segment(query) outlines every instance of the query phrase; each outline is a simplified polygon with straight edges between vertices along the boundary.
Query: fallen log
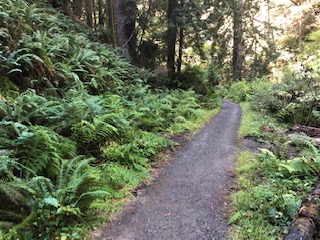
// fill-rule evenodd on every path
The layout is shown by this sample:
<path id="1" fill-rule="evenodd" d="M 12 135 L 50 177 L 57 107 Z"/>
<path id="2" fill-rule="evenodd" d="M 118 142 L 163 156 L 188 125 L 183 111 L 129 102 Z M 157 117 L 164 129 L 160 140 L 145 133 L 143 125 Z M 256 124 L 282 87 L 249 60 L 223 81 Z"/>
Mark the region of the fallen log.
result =
<path id="1" fill-rule="evenodd" d="M 320 138 L 316 138 L 307 136 L 303 136 L 298 134 L 288 134 L 288 138 L 291 139 L 300 139 L 314 142 L 315 144 L 320 145 Z"/>
<path id="2" fill-rule="evenodd" d="M 313 240 L 319 237 L 320 229 L 320 208 L 319 203 L 320 193 L 320 189 L 316 189 L 311 195 L 311 200 L 306 200 L 302 205 L 295 219 L 292 223 L 289 229 L 289 233 L 284 237 L 284 240 Z"/>
<path id="3" fill-rule="evenodd" d="M 320 138 L 320 128 L 318 128 L 306 126 L 295 124 L 297 125 L 295 125 L 290 129 L 292 133 L 293 132 L 302 132 L 309 136 L 310 137 L 316 138 Z"/>

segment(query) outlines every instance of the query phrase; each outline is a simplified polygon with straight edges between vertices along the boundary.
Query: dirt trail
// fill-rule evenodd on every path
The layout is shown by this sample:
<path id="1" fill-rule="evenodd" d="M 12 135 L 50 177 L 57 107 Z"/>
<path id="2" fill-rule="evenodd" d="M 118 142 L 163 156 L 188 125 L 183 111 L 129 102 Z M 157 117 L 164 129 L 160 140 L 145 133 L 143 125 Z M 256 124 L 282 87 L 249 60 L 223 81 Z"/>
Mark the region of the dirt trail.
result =
<path id="1" fill-rule="evenodd" d="M 232 170 L 235 159 L 236 143 L 236 135 L 241 116 L 240 107 L 236 104 L 228 102 L 223 102 L 223 107 L 220 113 L 214 117 L 206 127 L 198 134 L 180 151 L 172 162 L 164 168 L 152 184 L 142 189 L 142 193 L 131 203 L 106 227 L 92 234 L 92 239 L 99 240 L 204 240 L 212 240 L 225 239 L 227 231 L 227 216 L 226 211 L 229 193 L 233 183 Z"/>

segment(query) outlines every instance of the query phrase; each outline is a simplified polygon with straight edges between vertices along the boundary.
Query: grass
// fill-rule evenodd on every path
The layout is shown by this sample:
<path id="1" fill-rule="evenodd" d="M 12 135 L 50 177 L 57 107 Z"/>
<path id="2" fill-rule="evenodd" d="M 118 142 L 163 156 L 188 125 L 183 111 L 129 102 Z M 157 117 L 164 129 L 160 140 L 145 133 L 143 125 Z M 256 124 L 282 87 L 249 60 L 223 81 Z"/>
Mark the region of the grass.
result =
<path id="1" fill-rule="evenodd" d="M 215 108 L 217 109 L 209 110 L 202 110 L 198 111 L 197 118 L 193 121 L 188 121 L 181 123 L 175 123 L 170 129 L 170 134 L 176 134 L 181 133 L 186 131 L 190 132 L 190 136 L 193 136 L 198 133 L 198 131 L 208 123 L 212 117 L 218 113 L 221 109 L 222 108 Z"/>
<path id="2" fill-rule="evenodd" d="M 266 125 L 275 128 L 279 128 L 280 124 L 277 123 L 275 119 L 266 114 L 262 112 L 257 112 L 252 110 L 251 107 L 250 102 L 242 102 L 240 104 L 242 111 L 242 120 L 239 132 L 239 137 L 242 138 L 249 136 L 254 136 L 258 137 L 261 135 L 261 131 L 259 130 L 260 126 Z"/>
<path id="3" fill-rule="evenodd" d="M 228 238 L 237 240 L 248 239 L 262 240 L 267 239 L 281 239 L 287 232 L 294 215 L 300 207 L 303 196 L 307 194 L 312 188 L 312 183 L 316 182 L 316 178 L 311 172 L 309 175 L 293 174 L 282 166 L 287 162 L 282 158 L 286 155 L 277 155 L 278 148 L 283 148 L 283 143 L 278 139 L 284 137 L 269 133 L 267 134 L 259 130 L 261 125 L 267 125 L 279 129 L 281 125 L 276 122 L 272 117 L 266 116 L 262 113 L 253 112 L 250 107 L 250 103 L 240 103 L 243 111 L 242 123 L 240 129 L 240 137 L 254 136 L 264 141 L 272 142 L 274 147 L 273 152 L 263 149 L 257 154 L 245 151 L 238 153 L 236 175 L 237 173 L 237 191 L 231 195 L 231 199 L 233 207 L 229 223 L 232 227 Z"/>

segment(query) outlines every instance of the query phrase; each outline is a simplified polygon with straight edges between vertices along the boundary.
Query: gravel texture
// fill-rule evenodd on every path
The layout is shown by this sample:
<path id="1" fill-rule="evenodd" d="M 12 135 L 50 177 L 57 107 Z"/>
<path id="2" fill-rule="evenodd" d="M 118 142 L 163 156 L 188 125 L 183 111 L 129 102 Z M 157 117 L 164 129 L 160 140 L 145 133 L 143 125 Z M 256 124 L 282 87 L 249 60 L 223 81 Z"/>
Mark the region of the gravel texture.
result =
<path id="1" fill-rule="evenodd" d="M 95 240 L 200 240 L 226 239 L 228 218 L 227 211 L 229 194 L 233 186 L 233 168 L 237 146 L 236 138 L 241 116 L 241 111 L 239 105 L 229 102 L 223 102 L 221 111 L 189 142 L 180 150 L 171 163 L 164 167 L 153 183 L 139 190 L 138 196 L 129 204 L 108 225 L 92 234 L 91 238 Z"/>

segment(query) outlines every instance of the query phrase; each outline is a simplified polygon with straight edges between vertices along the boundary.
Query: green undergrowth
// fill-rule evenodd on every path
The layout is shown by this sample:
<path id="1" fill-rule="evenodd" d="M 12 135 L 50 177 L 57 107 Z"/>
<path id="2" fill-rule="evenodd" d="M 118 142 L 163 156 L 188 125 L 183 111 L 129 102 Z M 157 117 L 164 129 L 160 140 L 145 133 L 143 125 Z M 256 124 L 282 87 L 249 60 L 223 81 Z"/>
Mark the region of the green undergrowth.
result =
<path id="1" fill-rule="evenodd" d="M 263 126 L 267 126 L 271 127 L 275 129 L 279 129 L 279 125 L 276 121 L 276 120 L 271 117 L 264 112 L 257 112 L 252 110 L 252 104 L 249 102 L 241 102 L 240 105 L 243 113 L 242 118 L 241 126 L 239 130 L 239 137 L 243 138 L 246 137 L 250 136 L 259 138 L 264 133 L 260 131 L 260 127 Z"/>
<path id="2" fill-rule="evenodd" d="M 300 138 L 288 139 L 282 132 L 284 125 L 278 124 L 276 120 L 262 112 L 256 112 L 250 102 L 240 103 L 243 111 L 242 123 L 240 129 L 240 136 L 243 138 L 249 136 L 254 137 L 258 140 L 270 144 L 272 150 L 260 149 L 260 153 L 254 153 L 246 151 L 239 152 L 237 166 L 236 170 L 238 186 L 237 191 L 232 194 L 231 199 L 233 204 L 233 208 L 229 223 L 232 229 L 230 235 L 230 239 L 281 239 L 287 232 L 290 224 L 295 214 L 300 207 L 303 198 L 307 196 L 318 179 L 320 167 L 320 151 L 311 141 Z M 265 132 L 260 130 L 259 127 L 264 125 L 272 127 L 273 132 Z"/>
<path id="3" fill-rule="evenodd" d="M 71 20 L 42 1 L 3 0 L 0 7 L 0 176 L 0 239 L 83 239 L 93 226 L 108 220 L 111 214 L 119 210 L 125 201 L 132 196 L 131 191 L 141 183 L 149 179 L 152 166 L 157 163 L 160 153 L 173 150 L 176 144 L 170 139 L 175 133 L 194 132 L 219 109 L 219 102 L 206 96 L 201 95 L 192 90 L 157 88 L 148 84 L 155 76 L 152 72 L 135 67 L 116 50 L 105 44 L 93 41 L 91 33 L 74 24 Z"/>

